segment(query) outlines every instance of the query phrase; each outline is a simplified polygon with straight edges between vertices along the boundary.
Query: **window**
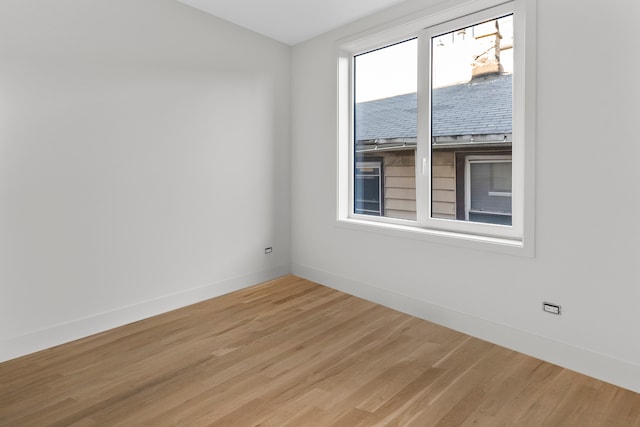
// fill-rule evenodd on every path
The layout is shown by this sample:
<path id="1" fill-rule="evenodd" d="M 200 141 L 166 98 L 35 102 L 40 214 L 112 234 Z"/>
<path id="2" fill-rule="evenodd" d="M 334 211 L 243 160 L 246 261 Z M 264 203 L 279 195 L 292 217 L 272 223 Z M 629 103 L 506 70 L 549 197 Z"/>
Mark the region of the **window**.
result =
<path id="1" fill-rule="evenodd" d="M 381 162 L 375 161 L 363 162 L 356 162 L 354 182 L 354 212 L 358 214 L 373 215 L 378 216 L 382 215 L 383 210 L 382 205 L 382 183 Z"/>
<path id="2" fill-rule="evenodd" d="M 477 222 L 512 225 L 512 163 L 510 157 L 496 158 L 489 156 L 471 156 L 466 159 L 465 170 L 465 215 L 464 220 Z"/>
<path id="3" fill-rule="evenodd" d="M 532 237 L 533 185 L 533 79 L 529 76 L 533 69 L 533 0 L 517 0 L 491 7 L 491 0 L 477 2 L 486 5 L 480 10 L 468 10 L 470 5 L 446 10 L 377 34 L 346 42 L 340 57 L 340 175 L 339 220 L 365 221 L 392 229 L 412 230 L 422 233 L 446 233 L 451 237 L 522 247 Z"/>

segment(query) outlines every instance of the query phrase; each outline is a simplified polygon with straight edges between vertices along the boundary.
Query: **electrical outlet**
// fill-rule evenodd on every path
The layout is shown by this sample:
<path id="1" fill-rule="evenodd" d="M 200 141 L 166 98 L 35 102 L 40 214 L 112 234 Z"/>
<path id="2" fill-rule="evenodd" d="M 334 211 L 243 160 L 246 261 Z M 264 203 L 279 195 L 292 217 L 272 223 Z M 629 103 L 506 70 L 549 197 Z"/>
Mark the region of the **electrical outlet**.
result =
<path id="1" fill-rule="evenodd" d="M 273 253 L 271 252 L 273 251 L 272 247 L 267 247 L 264 249 L 264 253 L 267 254 Z"/>
<path id="2" fill-rule="evenodd" d="M 546 302 L 543 302 L 543 311 L 553 314 L 558 315 L 562 314 L 561 313 L 561 306 L 554 304 Z"/>

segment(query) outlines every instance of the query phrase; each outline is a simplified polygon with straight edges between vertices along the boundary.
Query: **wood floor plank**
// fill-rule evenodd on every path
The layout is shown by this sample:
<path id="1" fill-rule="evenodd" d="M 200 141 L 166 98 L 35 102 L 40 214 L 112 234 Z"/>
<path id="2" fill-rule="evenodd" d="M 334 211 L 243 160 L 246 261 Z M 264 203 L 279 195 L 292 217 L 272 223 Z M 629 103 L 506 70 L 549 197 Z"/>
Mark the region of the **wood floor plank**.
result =
<path id="1" fill-rule="evenodd" d="M 640 426 L 640 395 L 567 370 L 293 276 L 285 277 L 0 364 L 0 426 L 211 426 L 437 426 L 488 427 L 511 426 Z"/>

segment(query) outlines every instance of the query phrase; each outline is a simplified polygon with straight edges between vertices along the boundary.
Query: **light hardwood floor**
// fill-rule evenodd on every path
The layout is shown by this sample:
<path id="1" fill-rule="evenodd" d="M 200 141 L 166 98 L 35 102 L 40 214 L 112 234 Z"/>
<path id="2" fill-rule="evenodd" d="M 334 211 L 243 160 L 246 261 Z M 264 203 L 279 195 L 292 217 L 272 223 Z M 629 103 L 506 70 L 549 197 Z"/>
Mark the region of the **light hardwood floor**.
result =
<path id="1" fill-rule="evenodd" d="M 196 426 L 518 426 L 640 426 L 640 395 L 319 285 L 293 276 L 286 277 L 31 355 L 0 364 L 0 426 L 160 426 L 167 425 Z"/>

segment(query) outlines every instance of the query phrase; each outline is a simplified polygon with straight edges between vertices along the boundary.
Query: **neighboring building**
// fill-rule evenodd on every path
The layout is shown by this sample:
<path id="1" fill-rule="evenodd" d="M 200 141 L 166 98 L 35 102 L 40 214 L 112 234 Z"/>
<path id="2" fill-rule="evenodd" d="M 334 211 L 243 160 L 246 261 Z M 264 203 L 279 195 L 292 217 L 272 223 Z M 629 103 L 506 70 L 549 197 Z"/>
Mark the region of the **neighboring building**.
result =
<path id="1" fill-rule="evenodd" d="M 495 75 L 475 79 L 468 83 L 439 88 L 433 91 L 432 159 L 433 163 L 433 214 L 443 218 L 462 219 L 481 215 L 510 216 L 512 121 L 512 75 Z M 415 220 L 415 151 L 417 139 L 417 112 L 416 93 L 361 103 L 356 106 L 356 181 L 366 182 L 356 194 L 356 212 Z M 479 205 L 485 207 L 474 213 L 466 198 L 469 185 L 470 163 L 486 164 L 478 169 L 477 174 L 494 174 L 494 191 L 479 189 L 469 196 L 474 201 L 482 197 L 480 193 L 488 193 L 485 201 L 479 200 Z M 509 175 L 509 184 L 500 186 L 500 173 Z M 489 222 L 504 222 L 496 219 Z M 486 214 L 479 213 L 484 208 Z"/>
<path id="2" fill-rule="evenodd" d="M 504 73 L 498 54 L 474 57 L 469 81 L 433 89 L 432 94 L 432 213 L 434 217 L 505 224 L 511 224 L 512 82 L 512 75 Z M 354 207 L 356 213 L 408 219 L 416 219 L 416 187 L 417 99 L 414 93 L 356 104 L 355 113 L 355 146 Z M 483 42 L 492 40 L 494 51 L 500 52 L 500 36 L 494 23 L 495 32 L 487 32 L 492 38 L 482 35 Z"/>

